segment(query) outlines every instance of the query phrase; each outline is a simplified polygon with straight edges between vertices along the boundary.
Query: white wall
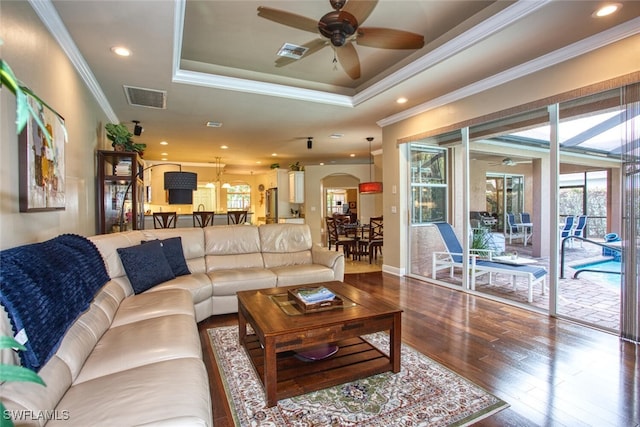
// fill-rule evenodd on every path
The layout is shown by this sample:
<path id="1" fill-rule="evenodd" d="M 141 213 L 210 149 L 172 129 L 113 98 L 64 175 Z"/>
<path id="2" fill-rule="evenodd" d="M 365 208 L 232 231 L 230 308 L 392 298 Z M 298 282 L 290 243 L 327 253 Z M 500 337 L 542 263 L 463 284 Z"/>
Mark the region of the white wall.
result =
<path id="1" fill-rule="evenodd" d="M 98 147 L 106 117 L 55 40 L 50 35 L 28 3 L 23 1 L 3 1 L 0 17 L 0 37 L 2 41 L 2 59 L 8 63 L 18 78 L 64 117 L 69 137 L 65 150 L 66 172 L 66 210 L 62 211 L 31 213 L 20 213 L 18 194 L 18 146 L 15 123 L 15 97 L 4 87 L 0 92 L 0 249 L 48 239 L 62 233 L 73 233 L 90 236 L 96 232 L 95 151 Z"/>

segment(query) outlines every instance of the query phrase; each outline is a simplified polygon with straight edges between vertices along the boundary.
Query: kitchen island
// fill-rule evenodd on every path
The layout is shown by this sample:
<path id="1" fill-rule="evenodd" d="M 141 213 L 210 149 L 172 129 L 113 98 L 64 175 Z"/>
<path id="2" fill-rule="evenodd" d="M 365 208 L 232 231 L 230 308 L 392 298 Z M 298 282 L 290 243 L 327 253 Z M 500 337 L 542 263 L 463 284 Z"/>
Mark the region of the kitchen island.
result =
<path id="1" fill-rule="evenodd" d="M 176 228 L 188 228 L 193 227 L 193 214 L 178 214 L 177 217 Z M 214 216 L 214 221 L 213 225 L 227 225 L 227 212 L 222 212 L 218 213 L 216 212 Z M 153 217 L 152 215 L 145 215 L 144 224 L 144 229 L 154 229 Z M 252 224 L 252 212 L 248 212 L 247 217 L 247 222 Z"/>

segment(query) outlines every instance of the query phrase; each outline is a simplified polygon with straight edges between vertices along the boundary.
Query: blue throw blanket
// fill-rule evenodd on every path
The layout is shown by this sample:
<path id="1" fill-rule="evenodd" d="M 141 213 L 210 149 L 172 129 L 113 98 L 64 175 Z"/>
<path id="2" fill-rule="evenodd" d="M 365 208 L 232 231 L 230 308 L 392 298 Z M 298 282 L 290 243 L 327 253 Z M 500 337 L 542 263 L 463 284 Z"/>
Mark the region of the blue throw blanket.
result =
<path id="1" fill-rule="evenodd" d="M 37 372 L 56 351 L 64 334 L 81 313 L 87 310 L 98 290 L 109 280 L 103 260 L 98 250 L 92 242 L 81 236 L 70 234 L 64 234 L 45 242 L 21 246 L 0 252 L 0 304 L 4 306 L 8 313 L 15 333 L 28 340 L 24 343 L 26 350 L 20 353 L 22 365 Z M 18 339 L 21 343 L 25 339 Z"/>

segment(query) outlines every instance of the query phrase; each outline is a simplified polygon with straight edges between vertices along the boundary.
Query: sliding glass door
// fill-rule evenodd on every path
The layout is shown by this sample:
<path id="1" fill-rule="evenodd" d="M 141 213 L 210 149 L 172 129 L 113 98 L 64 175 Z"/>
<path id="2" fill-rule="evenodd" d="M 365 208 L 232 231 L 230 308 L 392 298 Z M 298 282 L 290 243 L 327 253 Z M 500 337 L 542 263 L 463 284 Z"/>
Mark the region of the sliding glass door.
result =
<path id="1" fill-rule="evenodd" d="M 411 143 L 408 148 L 409 170 L 407 174 L 411 217 L 409 227 L 409 274 L 517 305 L 528 306 L 583 323 L 610 330 L 637 341 L 640 334 L 640 306 L 637 243 L 640 237 L 640 84 L 625 87 L 543 107 L 468 128 L 468 141 L 464 140 L 466 128 Z M 545 268 L 544 285 L 539 281 L 530 289 L 525 276 L 516 278 L 496 266 L 496 274 L 477 278 L 474 285 L 460 267 L 460 258 L 450 257 L 452 268 L 436 269 L 435 254 L 451 252 L 435 223 L 450 223 L 460 252 L 469 253 L 478 248 L 489 248 L 501 263 Z M 471 226 L 470 213 L 495 214 L 499 227 L 488 226 L 479 232 L 488 239 L 476 239 L 476 232 L 484 225 L 476 220 Z M 530 226 L 506 227 L 505 215 L 512 212 L 517 223 L 521 213 L 529 213 Z M 570 223 L 574 219 L 573 226 L 563 234 L 562 227 Z"/>

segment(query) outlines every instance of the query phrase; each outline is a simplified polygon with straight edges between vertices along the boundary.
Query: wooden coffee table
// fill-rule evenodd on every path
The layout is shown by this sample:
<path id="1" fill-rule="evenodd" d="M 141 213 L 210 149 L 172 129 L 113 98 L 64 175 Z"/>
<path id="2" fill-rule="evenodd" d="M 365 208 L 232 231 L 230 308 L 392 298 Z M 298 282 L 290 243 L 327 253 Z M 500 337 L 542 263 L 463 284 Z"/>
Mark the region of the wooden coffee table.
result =
<path id="1" fill-rule="evenodd" d="M 367 293 L 340 282 L 326 282 L 306 286 L 325 286 L 345 300 L 343 307 L 312 313 L 303 313 L 294 305 L 286 304 L 287 287 L 238 292 L 239 341 L 246 349 L 259 376 L 264 384 L 267 406 L 275 406 L 280 399 L 310 392 L 387 371 L 400 372 L 401 322 L 402 310 Z M 297 359 L 295 351 L 305 349 L 327 343 L 337 344 L 339 348 L 337 353 L 325 359 L 311 362 Z M 363 335 L 386 330 L 390 333 L 389 357 L 359 337 Z M 247 335 L 247 323 L 253 328 L 254 334 Z"/>

